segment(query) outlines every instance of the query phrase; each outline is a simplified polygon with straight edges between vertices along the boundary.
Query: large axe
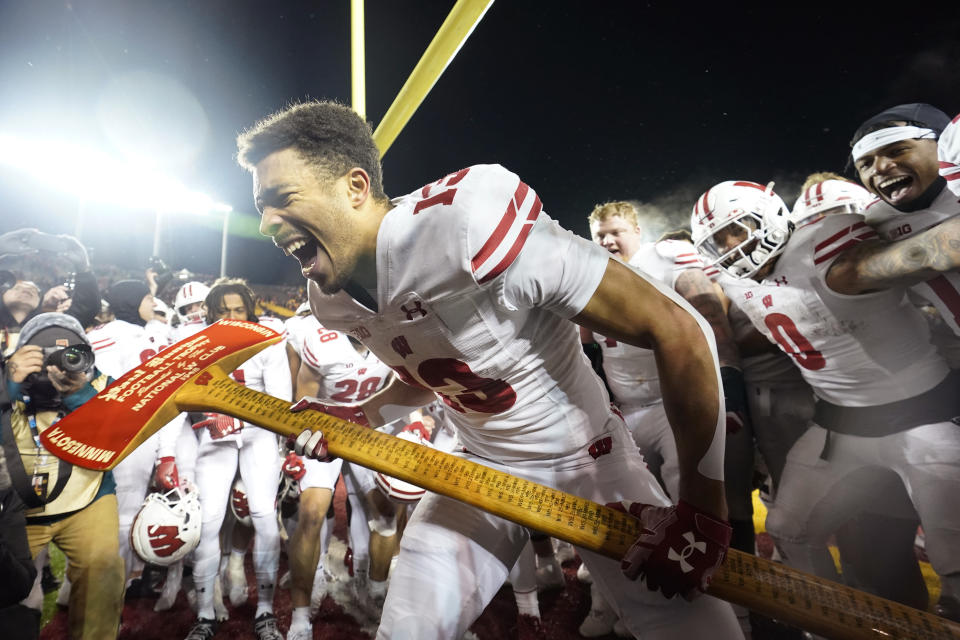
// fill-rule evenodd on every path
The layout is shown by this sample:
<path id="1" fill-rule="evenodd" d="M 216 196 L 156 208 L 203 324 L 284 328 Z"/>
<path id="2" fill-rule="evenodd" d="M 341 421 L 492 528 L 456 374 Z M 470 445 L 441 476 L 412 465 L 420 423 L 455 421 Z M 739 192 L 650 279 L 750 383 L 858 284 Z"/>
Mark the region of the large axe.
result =
<path id="1" fill-rule="evenodd" d="M 640 532 L 639 520 L 617 510 L 318 412 L 289 412 L 290 402 L 241 386 L 226 375 L 264 347 L 281 341 L 281 335 L 257 323 L 223 320 L 176 344 L 131 371 L 40 435 L 45 447 L 60 458 L 88 469 L 108 470 L 182 411 L 209 411 L 227 414 L 286 436 L 297 435 L 305 429 L 324 431 L 331 454 L 461 501 L 520 524 L 615 559 L 621 559 Z M 731 549 L 708 589 L 710 594 L 812 632 L 840 640 L 897 639 L 916 640 L 960 640 L 960 625 L 915 609 Z"/>

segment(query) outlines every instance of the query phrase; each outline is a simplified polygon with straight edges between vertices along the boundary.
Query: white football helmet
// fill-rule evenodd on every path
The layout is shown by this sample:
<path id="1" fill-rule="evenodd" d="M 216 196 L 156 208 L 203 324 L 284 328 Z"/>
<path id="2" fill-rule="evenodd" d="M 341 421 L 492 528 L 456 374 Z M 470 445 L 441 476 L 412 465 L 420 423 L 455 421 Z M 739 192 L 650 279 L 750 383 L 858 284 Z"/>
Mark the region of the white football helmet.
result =
<path id="1" fill-rule="evenodd" d="M 169 566 L 180 560 L 196 548 L 200 541 L 201 527 L 201 510 L 198 491 L 187 488 L 176 487 L 166 492 L 153 492 L 147 496 L 140 510 L 135 517 L 130 530 L 131 545 L 139 557 L 145 562 L 162 566 Z"/>
<path id="2" fill-rule="evenodd" d="M 181 286 L 176 295 L 174 303 L 175 310 L 182 324 L 187 324 L 205 320 L 205 312 L 202 310 L 186 313 L 186 307 L 195 303 L 203 303 L 209 293 L 210 289 L 208 286 L 200 282 L 192 281 Z"/>
<path id="3" fill-rule="evenodd" d="M 247 526 L 252 526 L 252 521 L 245 486 L 239 475 L 235 480 L 232 487 L 230 497 L 230 507 L 233 514 L 239 522 Z"/>
<path id="4" fill-rule="evenodd" d="M 694 244 L 709 266 L 714 266 L 737 278 L 750 277 L 771 259 L 781 253 L 790 235 L 789 212 L 783 200 L 772 191 L 772 183 L 766 187 L 758 183 L 746 181 L 728 181 L 717 184 L 700 197 L 692 210 L 691 225 Z"/>
<path id="5" fill-rule="evenodd" d="M 861 213 L 874 198 L 873 194 L 862 187 L 853 183 L 842 180 L 831 179 L 818 183 L 807 188 L 796 201 L 792 212 L 789 217 L 790 221 L 797 227 L 823 215 L 838 213 Z"/>
<path id="6" fill-rule="evenodd" d="M 425 493 L 424 489 L 412 484 L 384 474 L 378 471 L 375 476 L 375 481 L 378 488 L 390 499 L 402 503 L 413 503 L 419 501 Z M 435 448 L 430 441 L 423 438 L 418 431 L 403 431 L 397 434 L 398 438 L 429 447 Z"/>

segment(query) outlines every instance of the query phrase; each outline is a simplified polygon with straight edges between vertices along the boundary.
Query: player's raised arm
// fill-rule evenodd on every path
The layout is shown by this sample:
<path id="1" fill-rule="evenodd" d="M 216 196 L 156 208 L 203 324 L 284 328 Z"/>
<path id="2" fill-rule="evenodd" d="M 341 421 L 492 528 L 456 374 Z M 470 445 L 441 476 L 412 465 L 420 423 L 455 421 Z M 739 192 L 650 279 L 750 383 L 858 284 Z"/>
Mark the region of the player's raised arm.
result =
<path id="1" fill-rule="evenodd" d="M 638 346 L 653 349 L 656 356 L 665 408 L 676 439 L 681 471 L 680 498 L 692 505 L 719 518 L 726 518 L 723 483 L 724 422 L 715 343 L 710 328 L 678 294 L 639 275 L 617 261 L 610 259 L 600 284 L 584 309 L 573 320 L 600 334 Z"/>
<path id="2" fill-rule="evenodd" d="M 908 286 L 931 279 L 945 272 L 960 269 L 960 217 L 954 217 L 932 228 L 895 243 L 888 243 L 877 240 L 866 241 L 844 252 L 834 261 L 825 277 L 827 285 L 835 292 L 850 295 L 854 295 L 897 286 Z"/>

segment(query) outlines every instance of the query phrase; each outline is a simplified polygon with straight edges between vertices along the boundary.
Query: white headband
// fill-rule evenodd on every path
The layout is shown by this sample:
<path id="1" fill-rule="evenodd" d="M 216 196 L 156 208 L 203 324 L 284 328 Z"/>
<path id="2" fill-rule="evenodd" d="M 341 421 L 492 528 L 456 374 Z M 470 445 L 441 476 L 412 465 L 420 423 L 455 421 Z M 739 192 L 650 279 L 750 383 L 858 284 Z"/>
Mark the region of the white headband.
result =
<path id="1" fill-rule="evenodd" d="M 857 161 L 865 154 L 892 143 L 908 139 L 936 139 L 937 133 L 932 129 L 913 126 L 896 126 L 882 129 L 866 134 L 852 147 L 852 160 Z"/>

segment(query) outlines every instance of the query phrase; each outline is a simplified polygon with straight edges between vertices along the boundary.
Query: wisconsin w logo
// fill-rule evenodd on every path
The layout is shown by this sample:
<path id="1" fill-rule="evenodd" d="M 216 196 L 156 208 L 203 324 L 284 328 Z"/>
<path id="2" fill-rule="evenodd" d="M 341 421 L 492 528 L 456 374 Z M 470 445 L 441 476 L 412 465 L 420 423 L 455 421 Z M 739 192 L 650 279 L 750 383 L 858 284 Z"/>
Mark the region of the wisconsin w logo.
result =
<path id="1" fill-rule="evenodd" d="M 163 557 L 167 557 L 172 555 L 186 543 L 178 537 L 179 529 L 176 525 L 154 525 L 147 528 L 147 532 L 150 544 L 157 556 Z"/>

